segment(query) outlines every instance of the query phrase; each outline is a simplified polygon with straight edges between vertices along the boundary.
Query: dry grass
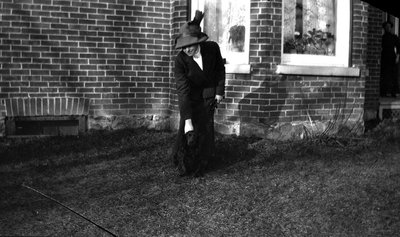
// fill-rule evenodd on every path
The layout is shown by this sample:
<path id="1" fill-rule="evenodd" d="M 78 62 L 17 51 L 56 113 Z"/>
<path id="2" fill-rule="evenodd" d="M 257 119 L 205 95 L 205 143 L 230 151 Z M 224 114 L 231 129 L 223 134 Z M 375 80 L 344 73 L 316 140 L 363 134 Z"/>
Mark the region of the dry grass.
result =
<path id="1" fill-rule="evenodd" d="M 119 236 L 397 236 L 400 231 L 400 135 L 399 124 L 386 124 L 360 138 L 340 138 L 285 142 L 276 142 L 258 139 L 219 135 L 217 141 L 219 160 L 214 162 L 205 176 L 201 178 L 178 178 L 168 159 L 168 151 L 173 142 L 174 133 L 142 130 L 124 130 L 113 132 L 95 132 L 78 138 L 71 137 L 31 140 L 0 140 L 0 177 L 2 181 L 0 188 L 0 236 L 111 236 L 102 230 L 56 203 L 20 185 L 24 184 L 36 188 L 56 199 Z"/>

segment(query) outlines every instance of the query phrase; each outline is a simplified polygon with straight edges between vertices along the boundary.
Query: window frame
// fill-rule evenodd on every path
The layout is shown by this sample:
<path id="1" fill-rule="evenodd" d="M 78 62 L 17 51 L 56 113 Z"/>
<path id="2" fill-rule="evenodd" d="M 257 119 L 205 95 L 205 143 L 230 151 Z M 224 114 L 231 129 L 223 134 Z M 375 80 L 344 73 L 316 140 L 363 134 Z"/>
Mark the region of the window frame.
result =
<path id="1" fill-rule="evenodd" d="M 223 49 L 222 51 L 221 49 L 222 57 L 227 60 L 227 64 L 225 66 L 226 73 L 245 74 L 250 74 L 252 70 L 249 59 L 250 53 L 250 16 L 251 0 L 246 0 L 248 1 L 248 5 L 246 17 L 245 45 L 244 43 L 245 52 L 241 53 L 231 53 L 236 56 L 235 58 L 240 58 L 240 61 L 238 63 L 237 59 L 232 60 L 234 63 L 229 63 L 230 60 L 225 57 L 228 55 L 224 55 Z M 204 12 L 205 4 L 205 0 L 188 0 L 188 21 L 193 20 L 191 19 L 195 14 L 195 10 L 199 10 Z M 202 29 L 204 29 L 204 21 L 202 21 L 201 24 Z"/>
<path id="2" fill-rule="evenodd" d="M 336 18 L 337 22 L 336 39 L 336 52 L 335 56 L 316 55 L 296 54 L 288 54 L 284 53 L 283 49 L 284 41 L 284 36 L 283 32 L 284 28 L 284 21 L 282 21 L 281 53 L 281 65 L 305 66 L 340 67 L 349 67 L 350 63 L 351 43 L 351 33 L 352 11 L 352 5 L 351 0 L 336 0 L 337 5 Z M 282 13 L 284 19 L 284 14 L 285 14 L 283 5 Z"/>

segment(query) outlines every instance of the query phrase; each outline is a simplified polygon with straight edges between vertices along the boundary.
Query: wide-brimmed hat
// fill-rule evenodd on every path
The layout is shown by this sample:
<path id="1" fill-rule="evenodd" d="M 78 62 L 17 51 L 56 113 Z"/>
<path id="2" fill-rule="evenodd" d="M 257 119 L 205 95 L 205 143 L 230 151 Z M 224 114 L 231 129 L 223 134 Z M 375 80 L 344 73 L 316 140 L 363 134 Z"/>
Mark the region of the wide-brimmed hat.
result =
<path id="1" fill-rule="evenodd" d="M 205 33 L 201 32 L 201 29 L 200 24 L 204 16 L 202 12 L 197 10 L 195 14 L 195 16 L 193 20 L 184 24 L 181 28 L 179 32 L 179 34 L 175 41 L 176 44 L 175 47 L 177 49 L 189 46 L 200 43 L 205 41 L 209 38 L 208 37 Z"/>

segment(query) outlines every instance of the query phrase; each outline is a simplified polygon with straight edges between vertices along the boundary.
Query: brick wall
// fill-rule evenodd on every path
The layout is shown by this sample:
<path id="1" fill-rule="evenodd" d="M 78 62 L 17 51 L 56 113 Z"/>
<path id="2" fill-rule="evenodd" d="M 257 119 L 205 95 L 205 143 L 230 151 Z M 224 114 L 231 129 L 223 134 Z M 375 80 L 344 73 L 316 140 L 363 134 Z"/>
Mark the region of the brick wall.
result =
<path id="1" fill-rule="evenodd" d="M 151 117 L 155 115 L 172 119 L 176 127 L 177 111 L 177 102 L 173 77 L 173 59 L 177 52 L 173 47 L 173 40 L 182 24 L 187 20 L 186 0 L 16 0 L 2 0 L 0 4 L 1 27 L 0 36 L 0 88 L 0 112 L 2 117 L 6 116 L 5 100 L 23 98 L 83 98 L 90 99 L 89 113 L 93 118 L 114 116 L 119 117 Z M 302 76 L 284 76 L 274 73 L 281 58 L 282 0 L 251 0 L 250 59 L 253 70 L 251 74 L 227 74 L 226 100 L 217 111 L 216 120 L 220 130 L 237 133 L 237 127 L 245 124 L 272 125 L 279 123 L 292 123 L 300 121 L 332 119 L 339 111 L 343 117 L 351 116 L 355 121 L 361 117 L 364 109 L 376 110 L 379 79 L 379 66 L 377 62 L 379 56 L 382 12 L 358 0 L 353 0 L 352 48 L 352 63 L 362 69 L 361 78 Z"/>
<path id="2" fill-rule="evenodd" d="M 86 98 L 81 98 L 65 97 L 61 98 L 57 97 L 53 97 L 51 98 L 18 98 L 4 99 L 6 110 L 7 116 L 12 117 L 18 117 L 47 116 L 51 115 L 60 116 L 88 115 L 89 111 L 89 106 L 90 100 Z"/>
<path id="3" fill-rule="evenodd" d="M 179 114 L 177 98 L 176 89 L 173 77 L 174 77 L 173 71 L 174 65 L 174 61 L 175 57 L 179 51 L 174 48 L 175 40 L 179 33 L 180 28 L 187 20 L 187 0 L 173 0 L 172 13 L 171 38 L 171 65 L 170 63 L 171 69 L 171 74 L 170 74 L 172 82 L 170 85 L 170 102 L 171 116 L 170 114 L 171 122 L 171 126 L 173 129 L 177 129 L 179 125 Z"/>
<path id="4" fill-rule="evenodd" d="M 241 128 L 246 124 L 258 124 L 265 127 L 286 123 L 294 123 L 311 120 L 320 121 L 339 120 L 339 123 L 350 121 L 363 123 L 364 109 L 376 114 L 378 102 L 379 80 L 379 66 L 381 27 L 381 12 L 365 3 L 358 1 L 353 1 L 353 7 L 354 11 L 352 29 L 352 41 L 351 64 L 361 69 L 361 77 L 337 77 L 276 75 L 275 70 L 281 59 L 282 1 L 251 0 L 251 18 L 250 61 L 253 67 L 252 75 L 228 75 L 227 86 L 227 102 L 224 106 L 225 110 L 220 110 L 218 115 L 221 121 L 231 121 L 235 123 L 239 123 Z"/>
<path id="5" fill-rule="evenodd" d="M 365 111 L 371 111 L 375 114 L 378 108 L 379 98 L 380 63 L 381 43 L 383 16 L 383 12 L 376 8 L 367 4 L 357 4 L 354 8 L 354 18 L 355 20 L 353 26 L 353 51 L 358 53 L 353 58 L 354 64 L 363 66 L 365 79 L 365 103 L 364 105 Z"/>
<path id="6" fill-rule="evenodd" d="M 171 0 L 99 0 L 95 1 L 89 0 L 2 0 L 0 4 L 1 24 L 0 40 L 1 44 L 0 67 L 0 99 L 11 98 L 64 98 L 68 97 L 87 98 L 91 99 L 90 116 L 128 116 L 152 114 L 169 114 L 171 43 Z M 4 117 L 4 102 L 0 108 Z"/>

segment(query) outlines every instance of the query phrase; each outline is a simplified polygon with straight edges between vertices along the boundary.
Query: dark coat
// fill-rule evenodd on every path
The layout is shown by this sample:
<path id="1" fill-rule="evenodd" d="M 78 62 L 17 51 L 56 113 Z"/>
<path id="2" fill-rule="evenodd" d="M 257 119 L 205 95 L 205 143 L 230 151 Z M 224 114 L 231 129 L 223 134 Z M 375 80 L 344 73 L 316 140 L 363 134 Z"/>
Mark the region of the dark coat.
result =
<path id="1" fill-rule="evenodd" d="M 223 96 L 225 92 L 225 68 L 218 44 L 211 41 L 207 41 L 200 44 L 203 63 L 203 70 L 201 70 L 197 63 L 192 59 L 194 58 L 187 56 L 182 50 L 177 56 L 175 62 L 175 72 L 176 86 L 178 97 L 181 118 L 185 119 L 192 118 L 194 105 L 192 104 L 202 103 L 204 99 L 211 98 L 215 98 L 216 94 Z"/>
<path id="2" fill-rule="evenodd" d="M 385 33 L 382 37 L 382 41 L 381 64 L 381 71 L 380 92 L 381 96 L 385 96 L 386 94 L 390 94 L 394 96 L 399 92 L 397 77 L 398 73 L 396 63 L 396 57 L 400 52 L 400 39 L 395 35 L 391 33 Z"/>
<path id="3" fill-rule="evenodd" d="M 203 66 L 203 71 L 193 59 L 181 51 L 177 56 L 175 62 L 175 75 L 180 114 L 180 120 L 179 129 L 176 142 L 172 151 L 172 158 L 181 175 L 192 172 L 198 173 L 205 169 L 209 161 L 213 157 L 215 152 L 214 137 L 214 107 L 212 105 L 216 95 L 224 96 L 225 90 L 225 68 L 218 44 L 211 41 L 207 41 L 200 44 Z M 196 146 L 189 149 L 187 145 L 187 135 L 184 134 L 184 124 L 186 119 L 192 119 L 195 130 L 197 143 Z"/>

